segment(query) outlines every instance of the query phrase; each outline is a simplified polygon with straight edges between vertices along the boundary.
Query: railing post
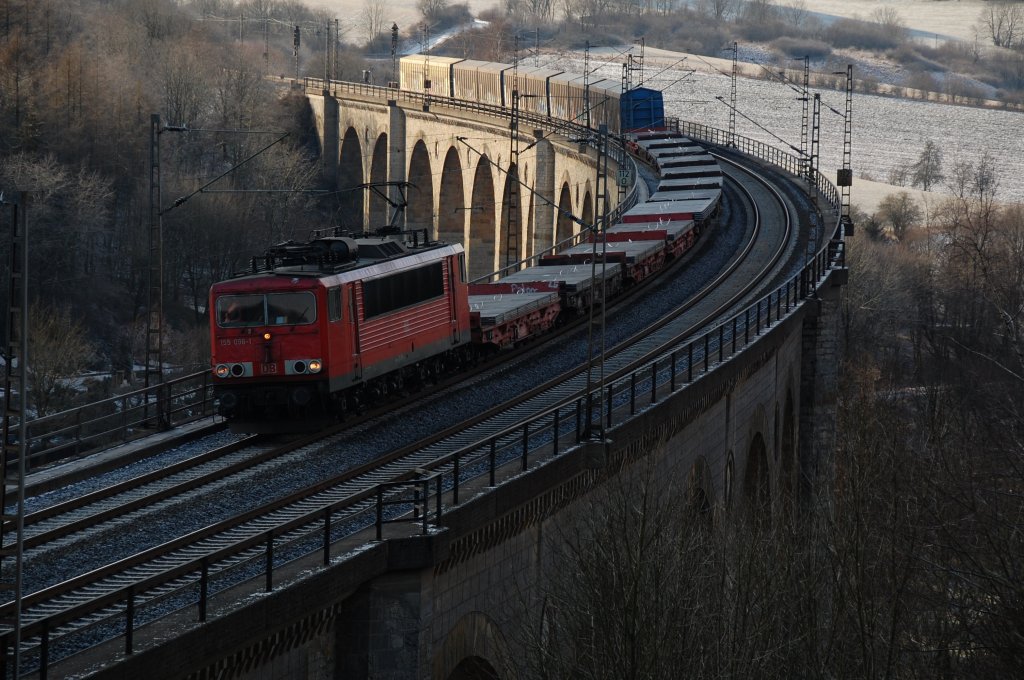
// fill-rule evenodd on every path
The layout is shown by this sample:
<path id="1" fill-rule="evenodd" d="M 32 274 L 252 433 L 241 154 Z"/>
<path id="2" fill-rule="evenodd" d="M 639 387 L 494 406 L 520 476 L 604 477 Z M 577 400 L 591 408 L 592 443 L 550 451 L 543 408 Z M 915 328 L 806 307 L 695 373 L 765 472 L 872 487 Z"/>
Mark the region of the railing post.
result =
<path id="1" fill-rule="evenodd" d="M 528 469 L 528 458 L 529 446 L 528 442 L 529 436 L 529 421 L 523 425 L 522 450 L 522 470 L 525 471 Z M 588 412 L 588 420 L 590 416 Z"/>
<path id="2" fill-rule="evenodd" d="M 676 352 L 674 349 L 671 355 L 670 389 L 673 394 L 676 390 Z"/>
<path id="3" fill-rule="evenodd" d="M 265 592 L 269 593 L 272 592 L 273 586 L 273 563 L 274 541 L 273 530 L 269 530 L 267 533 L 266 565 Z"/>
<path id="4" fill-rule="evenodd" d="M 609 385 L 607 389 L 607 397 L 606 402 L 607 406 L 606 413 L 606 427 L 610 429 L 612 426 L 612 420 L 613 406 L 612 402 L 614 385 Z"/>
<path id="5" fill-rule="evenodd" d="M 761 332 L 761 312 L 760 310 L 761 306 L 761 302 L 759 298 L 756 307 L 756 316 L 755 335 L 759 336 Z"/>
<path id="6" fill-rule="evenodd" d="M 651 388 L 650 403 L 652 404 L 656 403 L 657 399 L 656 395 L 657 385 L 657 359 L 652 363 L 651 380 Z"/>
<path id="7" fill-rule="evenodd" d="M 453 495 L 452 499 L 453 505 L 459 505 L 459 499 L 460 469 L 460 457 L 458 453 L 456 453 L 453 463 L 453 487 L 452 491 Z"/>
<path id="8" fill-rule="evenodd" d="M 577 398 L 576 405 L 576 429 L 575 440 L 578 445 L 581 441 L 581 418 L 582 400 Z"/>
<path id="9" fill-rule="evenodd" d="M 133 642 L 135 606 L 134 595 L 134 586 L 129 586 L 127 594 L 126 613 L 125 655 L 129 655 L 133 654 Z"/>
<path id="10" fill-rule="evenodd" d="M 693 343 L 692 341 L 687 345 L 688 355 L 688 362 L 687 383 L 692 385 L 693 379 Z"/>
<path id="11" fill-rule="evenodd" d="M 440 522 L 443 510 L 443 475 L 439 474 L 435 478 L 436 482 L 435 497 L 436 500 L 435 505 L 435 521 Z M 425 482 L 425 486 L 429 483 Z"/>
<path id="12" fill-rule="evenodd" d="M 203 557 L 201 561 L 201 572 L 200 583 L 198 620 L 200 623 L 205 622 L 207 617 L 208 595 L 208 584 L 209 572 L 208 557 Z"/>
<path id="13" fill-rule="evenodd" d="M 636 371 L 633 371 L 630 376 L 630 412 L 631 416 L 636 414 Z"/>
<path id="14" fill-rule="evenodd" d="M 710 352 L 709 343 L 709 334 L 705 332 L 704 337 L 704 374 L 708 373 L 709 369 L 709 363 L 710 359 L 709 356 Z"/>
<path id="15" fill-rule="evenodd" d="M 732 350 L 731 354 L 734 355 L 736 354 L 737 327 L 737 317 L 734 316 L 732 320 L 732 340 L 731 338 L 732 346 Z"/>
<path id="16" fill-rule="evenodd" d="M 323 565 L 326 566 L 330 563 L 330 553 L 332 522 L 332 510 L 329 506 L 324 509 L 324 529 L 323 552 Z"/>
<path id="17" fill-rule="evenodd" d="M 382 540 L 383 508 L 383 489 L 379 484 L 377 488 L 376 517 L 375 523 L 376 525 L 376 540 Z"/>
<path id="18" fill-rule="evenodd" d="M 720 364 L 724 361 L 724 327 L 721 325 L 719 325 L 719 336 L 718 340 L 719 348 L 719 358 L 718 360 Z"/>
<path id="19" fill-rule="evenodd" d="M 559 440 L 560 418 L 560 409 L 556 408 L 553 417 L 553 431 L 552 435 L 553 445 L 553 456 L 557 457 L 559 453 Z"/>
<path id="20" fill-rule="evenodd" d="M 422 516 L 422 534 L 425 535 L 428 533 L 429 498 L 429 480 L 423 479 L 418 483 L 422 484 L 423 509 Z M 420 493 L 418 489 L 416 493 Z"/>
<path id="21" fill-rule="evenodd" d="M 492 487 L 496 486 L 496 439 L 494 438 L 490 439 L 489 453 L 489 485 Z"/>
<path id="22" fill-rule="evenodd" d="M 744 324 L 744 348 L 749 344 L 749 307 L 744 312 L 745 319 Z"/>

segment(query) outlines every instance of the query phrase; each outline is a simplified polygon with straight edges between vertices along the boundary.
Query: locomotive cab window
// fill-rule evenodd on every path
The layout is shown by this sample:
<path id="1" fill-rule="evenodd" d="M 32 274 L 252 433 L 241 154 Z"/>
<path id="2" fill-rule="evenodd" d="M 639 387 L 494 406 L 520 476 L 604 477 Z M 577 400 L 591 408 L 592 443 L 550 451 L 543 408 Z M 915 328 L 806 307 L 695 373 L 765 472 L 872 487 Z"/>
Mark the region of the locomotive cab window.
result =
<path id="1" fill-rule="evenodd" d="M 293 325 L 313 323 L 316 319 L 316 310 L 315 297 L 312 292 L 289 292 L 285 293 L 272 293 L 267 295 L 267 309 L 269 321 L 269 325 Z"/>
<path id="2" fill-rule="evenodd" d="M 265 325 L 264 295 L 226 295 L 219 297 L 216 301 L 216 312 L 219 325 L 223 327 L 248 327 Z"/>

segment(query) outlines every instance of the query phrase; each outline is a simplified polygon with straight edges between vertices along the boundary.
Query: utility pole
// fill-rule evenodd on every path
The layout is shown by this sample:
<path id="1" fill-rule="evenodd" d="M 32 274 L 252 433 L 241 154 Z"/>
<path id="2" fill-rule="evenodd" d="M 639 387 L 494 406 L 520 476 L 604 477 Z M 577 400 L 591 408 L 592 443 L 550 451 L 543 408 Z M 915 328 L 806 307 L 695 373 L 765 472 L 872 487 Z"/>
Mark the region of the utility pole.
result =
<path id="1" fill-rule="evenodd" d="M 147 317 L 146 354 L 144 377 L 144 385 L 147 391 L 145 410 L 149 409 L 148 389 L 153 385 L 162 383 L 163 262 L 161 200 L 161 182 L 160 171 L 161 165 L 159 135 L 163 132 L 160 115 L 155 113 L 151 115 L 150 152 L 148 271 L 147 285 L 148 293 Z M 158 427 L 164 424 L 158 422 Z M 158 413 L 162 411 L 158 406 Z"/>
<path id="2" fill-rule="evenodd" d="M 817 182 L 818 166 L 820 147 L 820 94 L 815 93 L 813 100 L 812 127 L 811 132 L 810 162 L 809 175 L 808 179 L 809 185 L 808 189 L 812 202 L 816 207 L 817 203 Z"/>
<path id="3" fill-rule="evenodd" d="M 12 677 L 19 678 L 23 591 L 25 494 L 25 476 L 27 472 L 28 340 L 28 254 L 27 221 L 28 193 L 21 192 L 17 201 L 8 205 L 0 194 L 0 205 L 10 206 L 11 224 L 9 250 L 9 293 L 5 348 L 6 352 L 2 437 L 0 441 L 2 488 L 0 502 L 0 516 L 4 525 L 13 527 L 13 537 L 6 541 L 0 534 L 0 591 L 6 591 L 5 599 L 13 603 L 13 612 L 0 622 L 3 626 L 11 628 L 0 647 L 0 667 L 7 669 L 8 647 L 12 653 Z"/>
<path id="4" fill-rule="evenodd" d="M 738 43 L 734 41 L 732 49 L 732 65 L 730 95 L 729 132 L 729 146 L 736 147 L 736 120 L 738 61 Z"/>
<path id="5" fill-rule="evenodd" d="M 396 22 L 392 24 L 391 31 L 391 47 L 392 69 L 392 74 L 390 86 L 397 89 L 398 78 L 397 75 L 397 53 L 399 29 Z"/>
<path id="6" fill-rule="evenodd" d="M 809 82 L 809 55 L 805 55 L 803 59 L 803 80 L 801 97 L 802 105 L 801 140 L 801 162 L 802 176 L 809 177 L 809 157 L 808 153 L 809 131 L 809 109 L 810 105 Z"/>
<path id="7" fill-rule="evenodd" d="M 842 168 L 838 171 L 837 184 L 841 189 L 842 200 L 841 205 L 841 223 L 844 229 L 844 235 L 848 237 L 853 235 L 854 227 L 850 213 L 850 195 L 852 183 L 852 104 L 853 82 L 853 64 L 848 64 L 846 71 L 846 106 L 844 116 L 844 128 L 843 161 Z"/>
<path id="8" fill-rule="evenodd" d="M 506 197 L 507 202 L 506 209 L 506 247 L 505 268 L 520 260 L 519 233 L 519 137 L 518 132 L 520 95 L 518 89 L 512 89 L 512 107 L 510 123 L 510 164 L 508 183 L 509 191 Z M 513 83 L 517 82 L 514 74 Z"/>
<path id="9" fill-rule="evenodd" d="M 298 83 L 299 74 L 298 57 L 299 49 L 301 40 L 300 27 L 299 25 L 295 25 L 293 33 L 293 56 L 294 62 L 295 82 Z"/>
<path id="10" fill-rule="evenodd" d="M 263 53 L 265 68 L 265 74 L 269 76 L 269 17 L 265 15 L 263 24 L 264 32 L 264 53 Z"/>
<path id="11" fill-rule="evenodd" d="M 589 130 L 591 126 L 590 98 L 589 85 L 589 72 L 590 50 L 590 43 L 588 38 L 585 44 L 584 67 L 584 99 L 583 104 L 585 117 L 584 120 L 585 125 Z"/>
<path id="12" fill-rule="evenodd" d="M 597 176 L 595 190 L 594 220 L 591 237 L 593 245 L 591 263 L 592 268 L 591 279 L 600 283 L 595 285 L 594 294 L 589 310 L 586 401 L 586 422 L 584 426 L 584 440 L 603 441 L 605 437 L 604 425 L 605 395 L 605 374 L 604 370 L 606 306 L 606 275 L 608 200 L 607 173 L 608 159 L 608 135 L 607 124 L 601 123 L 598 134 Z M 601 244 L 601 276 L 597 277 L 598 247 L 599 240 Z M 595 432 L 595 409 L 597 428 Z M 595 369 L 595 354 L 598 365 Z M 598 378 L 594 380 L 596 369 Z"/>

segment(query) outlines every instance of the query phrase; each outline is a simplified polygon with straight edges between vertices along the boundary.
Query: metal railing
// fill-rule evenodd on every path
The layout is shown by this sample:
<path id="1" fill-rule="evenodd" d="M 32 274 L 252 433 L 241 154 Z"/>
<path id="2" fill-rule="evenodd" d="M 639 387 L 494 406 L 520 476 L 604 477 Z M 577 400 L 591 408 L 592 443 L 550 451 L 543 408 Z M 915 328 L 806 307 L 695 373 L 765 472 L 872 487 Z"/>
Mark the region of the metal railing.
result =
<path id="1" fill-rule="evenodd" d="M 160 384 L 136 390 L 57 413 L 26 421 L 26 450 L 28 454 L 27 466 L 29 471 L 57 460 L 77 457 L 193 421 L 214 415 L 211 371 L 205 370 L 192 374 L 167 380 Z"/>

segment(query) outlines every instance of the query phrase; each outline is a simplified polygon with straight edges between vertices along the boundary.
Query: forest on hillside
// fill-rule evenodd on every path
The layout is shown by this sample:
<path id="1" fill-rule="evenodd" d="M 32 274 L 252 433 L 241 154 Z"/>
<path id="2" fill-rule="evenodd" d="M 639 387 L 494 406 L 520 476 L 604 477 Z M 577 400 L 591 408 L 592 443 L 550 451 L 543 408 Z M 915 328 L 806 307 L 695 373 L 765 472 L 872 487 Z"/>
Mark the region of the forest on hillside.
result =
<path id="1" fill-rule="evenodd" d="M 293 26 L 307 27 L 298 58 L 304 70 L 323 66 L 327 34 L 314 29 L 328 20 L 298 3 L 278 3 L 257 32 L 239 36 L 239 27 L 202 12 L 201 4 L 166 0 L 84 0 L 73 2 L 1 0 L 0 17 L 0 188 L 9 199 L 21 191 L 29 191 L 30 285 L 36 320 L 63 316 L 73 325 L 76 342 L 64 345 L 64 355 L 75 355 L 70 367 L 120 371 L 128 377 L 144 352 L 150 213 L 151 142 L 158 139 L 162 190 L 167 362 L 190 371 L 206 366 L 208 354 L 203 326 L 208 285 L 245 266 L 249 258 L 274 242 L 306 236 L 310 229 L 334 224 L 338 198 L 319 184 L 317 150 L 305 97 L 286 80 L 267 76 L 293 63 Z M 162 132 L 153 136 L 151 115 L 160 114 Z M 201 194 L 192 193 L 224 174 Z M 2 246 L 6 263 L 7 229 Z"/>

